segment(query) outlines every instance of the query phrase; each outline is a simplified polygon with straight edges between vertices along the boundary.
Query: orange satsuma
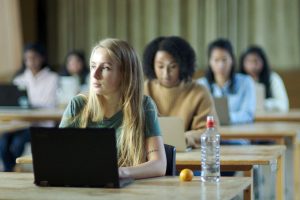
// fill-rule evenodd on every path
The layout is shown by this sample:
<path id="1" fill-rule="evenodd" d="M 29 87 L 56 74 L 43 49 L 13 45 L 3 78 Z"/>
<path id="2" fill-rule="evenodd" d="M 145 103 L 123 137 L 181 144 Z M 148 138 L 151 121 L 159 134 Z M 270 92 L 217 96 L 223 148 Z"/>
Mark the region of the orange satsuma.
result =
<path id="1" fill-rule="evenodd" d="M 181 181 L 191 181 L 193 178 L 193 171 L 189 169 L 183 169 L 180 173 L 179 177 Z"/>

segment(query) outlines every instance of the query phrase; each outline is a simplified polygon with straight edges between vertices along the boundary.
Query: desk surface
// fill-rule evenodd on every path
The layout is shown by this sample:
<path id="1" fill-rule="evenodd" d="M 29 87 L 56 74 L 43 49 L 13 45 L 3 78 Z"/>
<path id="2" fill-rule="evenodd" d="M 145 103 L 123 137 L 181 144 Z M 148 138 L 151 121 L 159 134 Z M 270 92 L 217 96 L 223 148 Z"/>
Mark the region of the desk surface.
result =
<path id="1" fill-rule="evenodd" d="M 119 189 L 87 188 L 40 187 L 35 186 L 33 183 L 33 173 L 1 173 L 0 175 L 0 189 L 1 199 L 75 199 L 107 199 L 105 200 L 116 199 L 130 200 L 139 199 L 170 199 L 174 200 L 181 199 L 230 199 L 249 187 L 251 183 L 251 178 L 247 177 L 222 177 L 219 184 L 207 183 L 203 183 L 199 181 L 199 176 L 190 182 L 180 182 L 178 177 L 166 177 L 138 180 L 125 188 Z"/>
<path id="2" fill-rule="evenodd" d="M 270 145 L 266 146 L 262 145 L 251 145 L 247 146 L 243 145 L 241 146 L 229 145 L 227 146 L 222 144 L 221 149 L 221 165 L 263 165 L 276 164 L 278 157 L 282 156 L 286 148 L 284 145 Z M 184 164 L 185 165 L 200 165 L 201 156 L 200 149 L 196 149 L 189 152 L 176 152 L 176 165 Z M 32 156 L 25 156 L 17 158 L 16 163 L 21 164 L 32 164 Z"/>
<path id="3" fill-rule="evenodd" d="M 64 111 L 64 109 L 59 108 L 56 108 L 52 109 L 0 109 L 0 120 L 7 121 L 15 120 L 26 121 L 34 122 L 37 121 L 48 121 L 46 120 L 60 121 Z"/>
<path id="4" fill-rule="evenodd" d="M 300 122 L 300 109 L 292 109 L 288 112 L 260 112 L 255 115 L 255 121 L 285 121 L 296 122 Z"/>
<path id="5" fill-rule="evenodd" d="M 6 133 L 17 131 L 23 129 L 28 128 L 30 127 L 30 123 L 26 122 L 13 121 L 11 122 L 4 122 L 0 121 L 0 135 Z"/>
<path id="6" fill-rule="evenodd" d="M 260 137 L 267 136 L 285 136 L 289 137 L 292 136 L 296 136 L 297 132 L 300 132 L 300 123 L 292 122 L 254 122 L 256 123 L 248 124 L 235 125 L 225 126 L 221 126 L 220 129 L 221 137 L 224 136 L 231 136 L 231 137 L 235 136 L 239 136 L 239 138 L 243 138 L 240 136 L 262 136 Z"/>
<path id="7" fill-rule="evenodd" d="M 278 158 L 284 154 L 286 147 L 283 145 L 267 145 L 269 146 L 261 145 L 247 145 L 249 146 L 241 145 L 236 146 L 234 145 L 221 145 L 221 155 L 220 157 L 221 165 L 266 165 L 277 164 Z M 195 165 L 200 166 L 201 156 L 200 149 L 196 149 L 189 152 L 180 152 L 176 153 L 176 165 Z"/>

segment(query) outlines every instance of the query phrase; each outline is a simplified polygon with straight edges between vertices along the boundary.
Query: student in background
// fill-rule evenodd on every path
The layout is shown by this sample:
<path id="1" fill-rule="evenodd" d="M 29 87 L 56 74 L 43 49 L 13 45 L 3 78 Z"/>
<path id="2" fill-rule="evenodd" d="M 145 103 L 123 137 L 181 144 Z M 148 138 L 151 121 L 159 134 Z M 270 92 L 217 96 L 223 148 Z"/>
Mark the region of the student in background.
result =
<path id="1" fill-rule="evenodd" d="M 68 53 L 65 59 L 64 65 L 62 70 L 60 74 L 59 83 L 59 89 L 57 94 L 57 98 L 59 106 L 65 108 L 65 107 L 73 97 L 77 95 L 79 92 L 86 93 L 88 92 L 89 72 L 89 70 L 86 64 L 86 60 L 84 55 L 83 52 L 77 50 L 73 50 Z"/>
<path id="2" fill-rule="evenodd" d="M 85 57 L 83 52 L 77 50 L 73 50 L 68 53 L 65 59 L 64 65 L 61 73 L 59 74 L 62 76 L 70 76 L 75 77 L 79 80 L 80 86 L 85 88 L 86 90 L 86 85 L 88 81 L 89 77 L 89 70 L 87 66 Z"/>
<path id="3" fill-rule="evenodd" d="M 267 57 L 263 49 L 257 46 L 251 46 L 241 55 L 240 62 L 240 71 L 241 73 L 250 75 L 255 81 L 264 85 L 265 89 L 265 97 L 264 106 L 265 110 L 270 111 L 289 111 L 289 102 L 286 90 L 283 82 L 279 75 L 275 72 L 271 70 L 268 62 Z"/>
<path id="4" fill-rule="evenodd" d="M 65 110 L 60 126 L 61 128 L 68 127 L 76 127 L 80 128 L 89 127 L 102 128 L 107 127 L 116 129 L 118 153 L 119 175 L 122 178 L 129 177 L 138 179 L 159 176 L 164 176 L 166 169 L 166 157 L 157 117 L 157 113 L 155 105 L 151 98 L 143 95 L 143 74 L 142 67 L 135 51 L 127 42 L 116 39 L 106 39 L 101 41 L 93 48 L 90 59 L 90 88 L 88 96 L 80 95 L 74 97 Z"/>
<path id="5" fill-rule="evenodd" d="M 211 92 L 214 97 L 220 97 L 225 96 L 228 98 L 230 122 L 233 124 L 246 123 L 253 122 L 256 107 L 256 103 L 255 88 L 253 80 L 249 76 L 241 74 L 235 73 L 235 60 L 231 43 L 225 39 L 217 39 L 210 44 L 208 48 L 208 58 L 209 64 L 204 78 L 198 79 L 198 83 L 205 85 Z"/>
<path id="6" fill-rule="evenodd" d="M 143 56 L 143 62 L 145 74 L 148 79 L 144 84 L 144 90 L 145 94 L 151 96 L 157 105 L 160 116 L 176 116 L 182 118 L 184 121 L 185 131 L 185 137 L 188 145 L 196 148 L 200 147 L 200 135 L 205 131 L 206 117 L 209 115 L 213 115 L 218 123 L 218 120 L 212 98 L 208 90 L 204 87 L 191 80 L 195 69 L 195 53 L 191 46 L 183 39 L 179 37 L 174 36 L 170 37 L 159 37 L 150 42 L 145 48 Z"/>
<path id="7" fill-rule="evenodd" d="M 13 80 L 13 84 L 18 86 L 27 90 L 29 101 L 32 106 L 37 107 L 44 107 L 51 108 L 55 107 L 56 103 L 56 92 L 58 80 L 58 75 L 50 70 L 47 66 L 46 61 L 45 49 L 39 44 L 29 44 L 25 47 L 23 56 L 24 60 L 24 64 Z M 28 130 L 23 131 L 19 131 L 14 133 L 8 133 L 3 135 L 0 139 L 0 152 L 3 162 L 5 171 L 12 171 L 15 165 L 15 159 L 20 156 L 23 152 L 25 144 L 30 141 L 30 135 Z M 38 124 L 40 126 L 53 126 L 53 122 Z"/>

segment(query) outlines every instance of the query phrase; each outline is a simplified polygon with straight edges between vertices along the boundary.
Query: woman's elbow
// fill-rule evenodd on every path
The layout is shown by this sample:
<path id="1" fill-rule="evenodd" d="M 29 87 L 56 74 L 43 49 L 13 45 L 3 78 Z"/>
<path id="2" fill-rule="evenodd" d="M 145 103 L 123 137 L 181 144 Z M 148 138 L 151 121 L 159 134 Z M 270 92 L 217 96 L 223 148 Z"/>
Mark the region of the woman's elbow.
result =
<path id="1" fill-rule="evenodd" d="M 157 176 L 164 176 L 166 174 L 167 164 L 166 158 L 162 158 L 158 160 L 157 159 L 155 174 Z"/>
<path id="2" fill-rule="evenodd" d="M 160 161 L 159 167 L 157 171 L 157 176 L 165 176 L 167 167 L 167 165 L 166 161 Z"/>

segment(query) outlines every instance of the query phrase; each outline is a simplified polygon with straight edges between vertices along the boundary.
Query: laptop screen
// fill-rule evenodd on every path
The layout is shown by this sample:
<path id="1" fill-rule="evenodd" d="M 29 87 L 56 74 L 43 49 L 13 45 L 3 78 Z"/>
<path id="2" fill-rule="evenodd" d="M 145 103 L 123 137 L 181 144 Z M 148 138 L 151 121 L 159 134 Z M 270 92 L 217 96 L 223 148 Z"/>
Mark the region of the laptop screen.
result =
<path id="1" fill-rule="evenodd" d="M 26 90 L 20 90 L 17 86 L 9 84 L 0 84 L 0 107 L 13 107 L 28 108 L 30 107 L 28 98 Z"/>
<path id="2" fill-rule="evenodd" d="M 46 128 L 32 127 L 31 131 L 33 166 L 35 181 L 36 184 L 42 186 L 64 186 L 87 187 L 120 187 L 118 171 L 115 129 L 99 128 L 87 128 L 83 129 L 75 128 Z"/>

